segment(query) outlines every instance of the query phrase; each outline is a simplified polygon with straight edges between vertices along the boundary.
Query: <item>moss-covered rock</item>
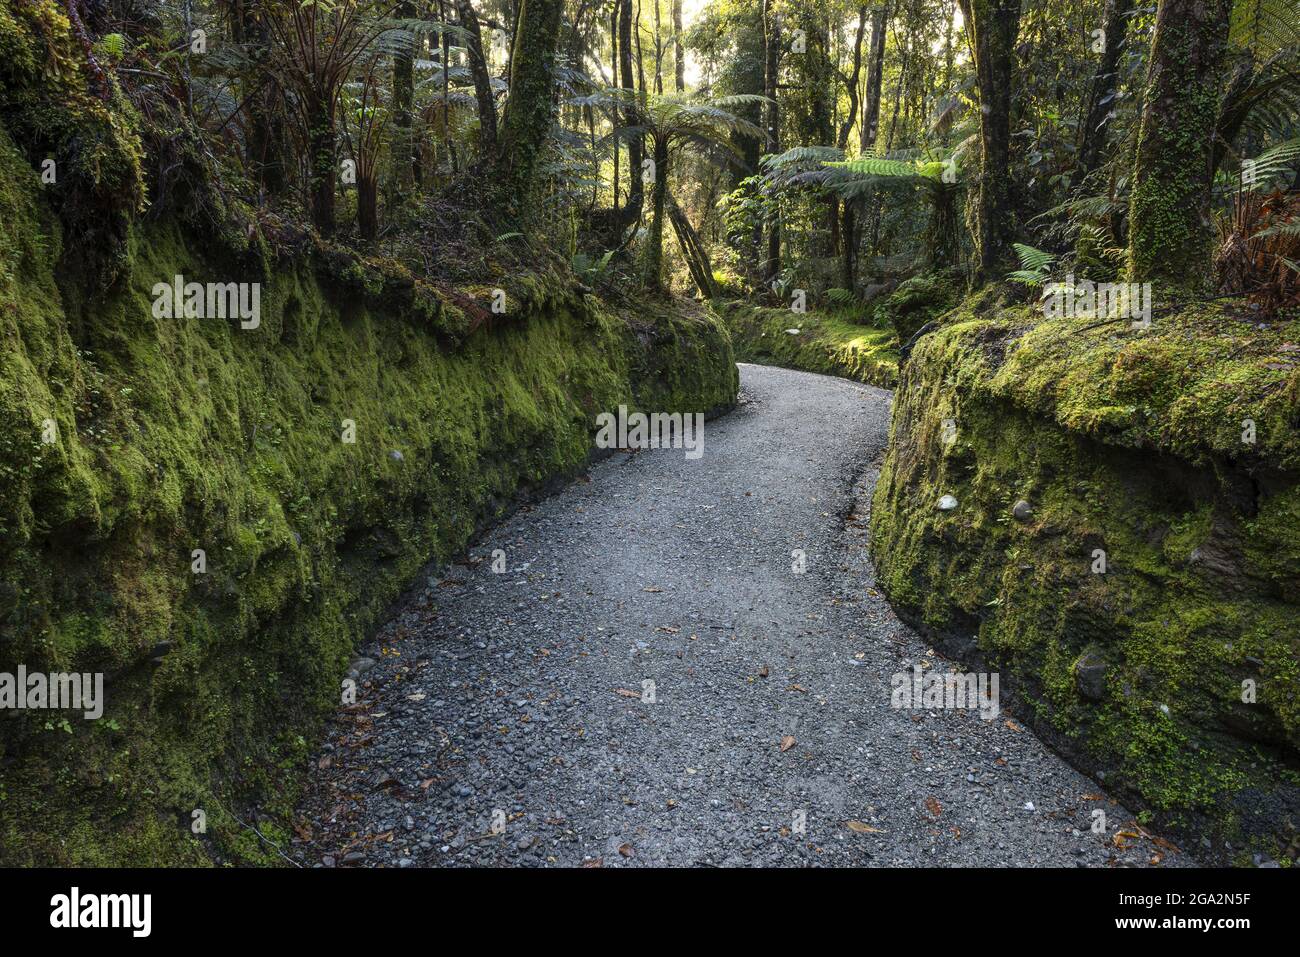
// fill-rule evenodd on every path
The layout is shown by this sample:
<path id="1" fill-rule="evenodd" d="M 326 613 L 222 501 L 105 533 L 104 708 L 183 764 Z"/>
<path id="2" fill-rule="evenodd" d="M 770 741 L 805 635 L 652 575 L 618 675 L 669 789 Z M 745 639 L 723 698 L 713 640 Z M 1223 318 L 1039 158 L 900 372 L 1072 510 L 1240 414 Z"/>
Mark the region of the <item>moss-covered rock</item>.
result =
<path id="1" fill-rule="evenodd" d="M 891 445 L 873 498 L 871 529 L 880 583 L 900 611 L 962 660 L 983 660 L 1001 672 L 1005 698 L 1068 755 L 1176 832 L 1211 845 L 1189 848 L 1216 859 L 1242 861 L 1247 847 L 1278 855 L 1300 821 L 1300 347 L 1300 322 L 1262 328 L 1218 305 L 1208 305 L 1156 318 L 1148 331 L 1131 329 L 1125 321 L 1047 320 L 1029 308 L 959 310 L 919 341 L 902 371 L 891 426 Z M 935 507 L 944 494 L 957 499 L 955 510 Z"/>
<path id="2" fill-rule="evenodd" d="M 592 450 L 596 414 L 623 404 L 648 410 L 711 411 L 735 402 L 736 372 L 726 331 L 706 314 L 681 315 L 667 304 L 633 321 L 549 278 L 520 283 L 504 317 L 490 313 L 490 290 L 433 288 L 398 266 L 319 247 L 270 250 L 256 243 L 237 256 L 224 243 L 205 243 L 168 219 L 128 230 L 129 268 L 101 298 L 69 300 L 54 279 L 66 236 L 32 165 L 0 128 L 0 602 L 0 673 L 28 669 L 106 673 L 107 708 L 98 722 L 44 711 L 0 714 L 0 862 L 7 864 L 146 864 L 258 859 L 269 850 L 240 820 L 247 801 L 286 811 L 318 721 L 336 702 L 352 648 L 425 561 L 448 559 L 516 497 L 583 468 Z M 260 317 L 254 329 L 234 319 L 156 317 L 154 284 L 184 281 L 260 283 Z M 190 833 L 195 809 L 206 812 L 207 835 Z M 265 821 L 258 829 L 271 841 L 284 836 Z"/>
<path id="3" fill-rule="evenodd" d="M 892 328 L 860 325 L 841 314 L 819 312 L 797 313 L 790 310 L 755 306 L 739 301 L 717 303 L 717 308 L 731 332 L 739 361 L 773 365 L 838 376 L 889 388 L 897 381 L 898 343 Z"/>

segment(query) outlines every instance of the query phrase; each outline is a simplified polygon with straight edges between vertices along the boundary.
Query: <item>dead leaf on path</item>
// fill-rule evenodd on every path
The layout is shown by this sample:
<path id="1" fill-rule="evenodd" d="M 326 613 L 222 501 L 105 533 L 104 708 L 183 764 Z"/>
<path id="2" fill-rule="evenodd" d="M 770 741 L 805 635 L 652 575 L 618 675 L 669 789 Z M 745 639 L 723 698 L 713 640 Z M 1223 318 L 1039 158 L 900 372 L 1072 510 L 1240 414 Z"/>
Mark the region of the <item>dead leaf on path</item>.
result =
<path id="1" fill-rule="evenodd" d="M 1117 847 L 1124 848 L 1128 847 L 1128 841 L 1140 839 L 1141 835 L 1136 830 L 1122 830 L 1116 832 L 1112 839 L 1112 843 Z"/>
<path id="2" fill-rule="evenodd" d="M 878 829 L 860 821 L 852 820 L 846 822 L 846 826 L 851 830 L 857 833 L 886 833 L 882 829 Z"/>
<path id="3" fill-rule="evenodd" d="M 918 762 L 922 760 L 922 756 L 919 750 L 913 749 L 911 753 L 913 760 L 918 761 Z"/>
<path id="4" fill-rule="evenodd" d="M 641 699 L 641 693 L 633 690 L 621 688 L 617 688 L 613 690 L 618 695 L 629 698 L 634 698 Z"/>
<path id="5" fill-rule="evenodd" d="M 802 693 L 808 693 L 808 689 L 797 683 L 792 685 L 786 690 L 796 691 Z"/>
<path id="6" fill-rule="evenodd" d="M 293 828 L 298 837 L 305 842 L 310 842 L 313 838 L 313 833 L 312 828 L 309 822 L 303 821 L 293 823 Z"/>
<path id="7" fill-rule="evenodd" d="M 781 752 L 785 752 L 796 746 L 796 738 L 790 735 L 786 735 L 781 738 L 779 747 Z"/>
<path id="8" fill-rule="evenodd" d="M 618 847 L 618 853 L 625 858 L 635 858 L 635 850 L 630 843 L 624 843 Z"/>
<path id="9" fill-rule="evenodd" d="M 655 629 L 660 632 L 671 634 L 677 634 L 681 629 L 677 627 L 660 626 Z"/>
<path id="10" fill-rule="evenodd" d="M 658 593 L 664 590 L 656 586 L 649 586 L 642 588 L 643 592 L 654 593 Z"/>
<path id="11" fill-rule="evenodd" d="M 318 761 L 318 769 L 326 769 L 330 767 L 332 763 L 332 758 L 327 755 L 321 757 Z"/>
<path id="12" fill-rule="evenodd" d="M 1018 733 L 1023 731 L 1023 728 L 1013 721 L 1009 719 L 1004 722 L 1006 727 L 1014 732 Z"/>
<path id="13" fill-rule="evenodd" d="M 1104 800 L 1104 795 L 1100 794 L 1083 794 L 1083 800 L 1088 801 L 1097 801 Z"/>
<path id="14" fill-rule="evenodd" d="M 942 806 L 935 797 L 931 796 L 926 799 L 924 803 L 928 812 L 936 819 L 940 817 L 942 812 Z"/>
<path id="15" fill-rule="evenodd" d="M 769 667 L 765 664 L 760 668 L 758 672 L 758 676 L 765 678 L 769 677 L 770 672 Z"/>
<path id="16" fill-rule="evenodd" d="M 588 861 L 584 861 L 581 866 L 584 868 L 603 868 L 603 858 L 599 857 Z"/>

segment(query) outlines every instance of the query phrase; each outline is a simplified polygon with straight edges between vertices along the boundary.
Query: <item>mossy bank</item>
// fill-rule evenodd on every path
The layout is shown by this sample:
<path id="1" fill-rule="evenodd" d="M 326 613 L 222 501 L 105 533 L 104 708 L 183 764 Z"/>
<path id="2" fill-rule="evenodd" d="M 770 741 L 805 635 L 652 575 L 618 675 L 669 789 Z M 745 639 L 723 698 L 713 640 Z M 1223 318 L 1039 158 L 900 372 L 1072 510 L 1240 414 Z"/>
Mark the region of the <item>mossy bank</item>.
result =
<path id="1" fill-rule="evenodd" d="M 490 314 L 491 289 L 439 291 L 392 267 L 316 247 L 274 250 L 255 242 L 238 256 L 165 218 L 131 228 L 119 277 L 104 296 L 69 297 L 56 279 L 66 259 L 64 230 L 44 195 L 33 160 L 0 133 L 0 670 L 104 672 L 108 680 L 103 718 L 88 721 L 67 712 L 7 712 L 0 716 L 0 862 L 7 864 L 129 864 L 275 859 L 267 844 L 285 836 L 273 820 L 245 821 L 242 808 L 286 809 L 321 715 L 337 703 L 351 650 L 424 562 L 449 559 L 517 496 L 582 469 L 592 450 L 596 413 L 623 405 L 651 410 L 711 412 L 734 402 L 738 379 L 727 334 L 709 315 L 683 315 L 667 304 L 626 317 L 558 282 L 525 284 L 506 311 L 472 330 L 472 314 Z M 244 329 L 237 318 L 155 318 L 153 289 L 179 275 L 192 282 L 260 282 L 260 322 Z M 206 817 L 206 833 L 195 834 L 198 810 Z"/>
<path id="2" fill-rule="evenodd" d="M 1156 317 L 1149 331 L 1130 329 L 1125 321 L 1045 320 L 1025 305 L 1000 308 L 986 296 L 945 317 L 936 331 L 921 337 L 902 370 L 892 419 L 891 442 L 873 498 L 871 530 L 880 583 L 895 606 L 958 660 L 1000 671 L 1004 700 L 1067 754 L 1207 859 L 1247 864 L 1257 852 L 1286 862 L 1300 820 L 1300 328 L 1294 320 L 1264 327 L 1213 303 Z"/>
<path id="3" fill-rule="evenodd" d="M 770 308 L 735 301 L 718 303 L 717 309 L 731 331 L 738 360 L 838 376 L 885 387 L 891 387 L 897 379 L 897 341 L 893 329 L 858 325 L 839 315 L 820 312 L 796 313 L 788 309 Z"/>

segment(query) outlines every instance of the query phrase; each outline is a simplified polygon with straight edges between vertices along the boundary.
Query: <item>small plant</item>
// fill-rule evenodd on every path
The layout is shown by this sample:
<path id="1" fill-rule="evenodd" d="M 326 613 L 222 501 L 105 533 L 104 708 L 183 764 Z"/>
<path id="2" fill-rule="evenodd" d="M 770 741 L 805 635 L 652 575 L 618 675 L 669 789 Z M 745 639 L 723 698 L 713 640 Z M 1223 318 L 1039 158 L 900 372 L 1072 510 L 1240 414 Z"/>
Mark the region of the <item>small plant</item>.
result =
<path id="1" fill-rule="evenodd" d="M 1048 277 L 1057 258 L 1052 254 L 1020 243 L 1013 243 L 1021 268 L 1010 272 L 1005 276 L 1008 280 L 1030 286 L 1041 286 Z"/>

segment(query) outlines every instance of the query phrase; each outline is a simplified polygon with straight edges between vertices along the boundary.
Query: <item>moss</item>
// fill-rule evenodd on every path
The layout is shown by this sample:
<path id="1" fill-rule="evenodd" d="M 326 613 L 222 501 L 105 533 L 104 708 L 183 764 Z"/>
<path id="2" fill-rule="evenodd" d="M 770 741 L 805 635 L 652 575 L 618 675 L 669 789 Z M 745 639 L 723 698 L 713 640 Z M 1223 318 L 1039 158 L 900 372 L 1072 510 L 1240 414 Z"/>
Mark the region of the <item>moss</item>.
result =
<path id="1" fill-rule="evenodd" d="M 591 451 L 597 413 L 620 405 L 702 411 L 734 403 L 736 380 L 728 337 L 708 314 L 678 315 L 668 306 L 631 324 L 593 297 L 576 297 L 551 277 L 521 282 L 512 294 L 519 313 L 469 329 L 470 291 L 431 287 L 399 266 L 320 246 L 296 253 L 200 247 L 170 219 L 129 232 L 124 280 L 92 306 L 65 298 L 54 279 L 65 235 L 27 160 L 0 129 L 0 539 L 0 670 L 103 671 L 109 678 L 104 719 L 68 723 L 27 712 L 0 725 L 0 859 L 6 864 L 142 864 L 275 859 L 240 810 L 254 801 L 269 812 L 289 813 L 309 740 L 334 702 L 351 651 L 425 561 L 447 561 L 517 496 L 583 468 Z M 255 330 L 217 319 L 155 319 L 152 286 L 179 274 L 192 281 L 261 281 L 261 322 Z M 207 814 L 207 835 L 190 833 L 191 813 L 201 807 Z M 194 549 L 206 552 L 206 573 L 191 572 Z M 56 442 L 41 441 L 46 419 L 57 423 Z M 343 442 L 344 419 L 355 423 L 355 443 Z M 164 641 L 171 649 L 155 664 L 153 648 Z"/>
<path id="2" fill-rule="evenodd" d="M 918 343 L 902 372 L 891 427 L 891 443 L 873 499 L 872 536 L 880 583 L 899 610 L 959 655 L 977 655 L 1002 672 L 1004 690 L 1050 741 L 1175 832 L 1214 840 L 1214 856 L 1231 859 L 1225 841 L 1250 843 L 1275 855 L 1290 840 L 1287 823 L 1300 809 L 1297 703 L 1300 699 L 1300 586 L 1295 364 L 1289 361 L 1296 325 L 1261 330 L 1214 306 L 1156 318 L 1151 331 L 1140 332 L 1078 320 L 1044 321 L 1028 309 L 987 310 L 983 302 L 964 306 Z M 1083 661 L 1104 671 L 1099 686 L 1088 686 L 1078 671 Z M 1245 416 L 1258 423 L 1255 445 L 1240 441 Z M 1033 509 L 1025 521 L 1012 517 L 1012 505 L 1023 498 Z M 1245 681 L 1255 682 L 1257 702 L 1242 703 Z M 945 493 L 960 503 L 949 513 L 935 507 Z"/>
<path id="3" fill-rule="evenodd" d="M 883 387 L 890 387 L 897 381 L 898 347 L 896 336 L 890 328 L 858 325 L 839 313 L 795 313 L 789 310 L 753 306 L 738 301 L 718 303 L 718 310 L 730 329 L 739 361 L 783 366 L 800 370 L 840 376 Z M 792 335 L 789 329 L 800 330 Z"/>
<path id="4" fill-rule="evenodd" d="M 66 259 L 63 272 L 95 292 L 110 285 L 128 265 L 125 246 L 131 222 L 144 205 L 143 149 L 137 133 L 137 114 L 109 72 L 94 69 L 73 33 L 69 19 L 55 0 L 25 0 L 0 6 L 0 117 L 34 166 L 52 159 L 54 180 L 43 185 L 51 201 L 64 218 L 71 247 L 77 254 Z"/>

